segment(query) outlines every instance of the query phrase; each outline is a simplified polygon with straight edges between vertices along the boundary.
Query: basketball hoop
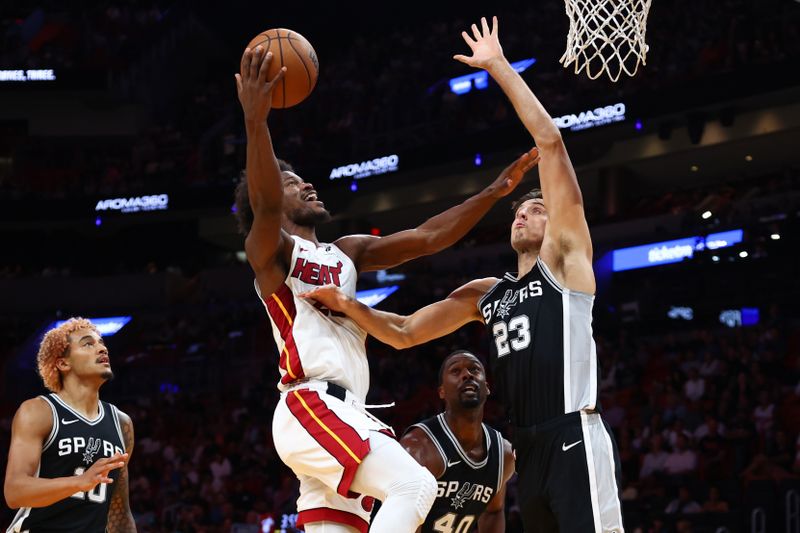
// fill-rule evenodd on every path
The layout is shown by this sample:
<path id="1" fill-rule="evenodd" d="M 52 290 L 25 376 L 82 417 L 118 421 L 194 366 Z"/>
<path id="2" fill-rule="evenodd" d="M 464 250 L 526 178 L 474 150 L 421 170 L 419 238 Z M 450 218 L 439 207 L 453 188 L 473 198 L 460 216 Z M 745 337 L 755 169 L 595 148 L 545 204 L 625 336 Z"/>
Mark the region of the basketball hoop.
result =
<path id="1" fill-rule="evenodd" d="M 565 68 L 574 63 L 576 75 L 585 70 L 589 79 L 596 79 L 605 72 L 613 82 L 617 82 L 623 71 L 629 76 L 635 76 L 640 64 L 645 65 L 648 48 L 645 39 L 647 19 L 652 0 L 565 0 L 567 14 L 570 19 L 566 50 L 560 61 Z"/>

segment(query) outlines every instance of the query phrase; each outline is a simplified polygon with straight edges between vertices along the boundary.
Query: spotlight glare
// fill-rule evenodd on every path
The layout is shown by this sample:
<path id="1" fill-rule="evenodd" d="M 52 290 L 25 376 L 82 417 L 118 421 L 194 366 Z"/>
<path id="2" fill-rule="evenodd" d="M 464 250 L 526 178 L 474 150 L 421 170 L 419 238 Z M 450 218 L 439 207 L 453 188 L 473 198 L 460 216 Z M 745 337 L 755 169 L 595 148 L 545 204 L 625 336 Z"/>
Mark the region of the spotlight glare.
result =
<path id="1" fill-rule="evenodd" d="M 699 169 L 700 168 L 696 165 L 692 165 L 691 164 L 690 169 L 693 172 L 697 172 Z"/>
<path id="2" fill-rule="evenodd" d="M 751 162 L 753 159 L 752 155 L 747 154 L 744 158 L 746 162 Z"/>
<path id="3" fill-rule="evenodd" d="M 708 210 L 706 210 L 706 211 L 702 213 L 701 218 L 705 220 L 706 220 L 712 217 L 712 212 Z"/>
<path id="4" fill-rule="evenodd" d="M 742 250 L 744 251 L 739 252 L 739 257 L 742 258 L 747 258 L 749 254 L 747 253 L 749 252 Z"/>
<path id="5" fill-rule="evenodd" d="M 771 239 L 774 240 L 780 240 L 781 237 L 780 234 L 776 233 L 772 233 L 770 236 Z"/>
<path id="6" fill-rule="evenodd" d="M 719 256 L 714 255 L 713 257 L 712 255 L 712 261 L 715 262 L 719 262 L 720 259 Z"/>

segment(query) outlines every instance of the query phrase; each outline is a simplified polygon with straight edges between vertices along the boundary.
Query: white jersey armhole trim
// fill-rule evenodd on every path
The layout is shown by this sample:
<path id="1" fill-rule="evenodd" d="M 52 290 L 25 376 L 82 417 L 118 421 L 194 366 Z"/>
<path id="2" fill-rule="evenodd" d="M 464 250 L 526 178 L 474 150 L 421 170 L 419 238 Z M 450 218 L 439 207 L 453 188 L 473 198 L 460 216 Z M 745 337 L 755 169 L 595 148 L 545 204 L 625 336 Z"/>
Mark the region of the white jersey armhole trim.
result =
<path id="1" fill-rule="evenodd" d="M 554 276 L 541 257 L 537 257 L 536 264 L 543 276 L 553 288 L 559 292 L 564 292 L 564 288 L 558 283 Z"/>
<path id="2" fill-rule="evenodd" d="M 39 397 L 46 401 L 47 404 L 50 408 L 52 413 L 53 423 L 51 431 L 44 443 L 42 449 L 42 453 L 46 450 L 51 446 L 54 441 L 59 429 L 59 422 L 57 412 L 55 407 L 52 403 L 46 396 L 42 395 Z"/>
<path id="3" fill-rule="evenodd" d="M 536 263 L 546 279 L 554 288 L 560 292 L 568 291 L 572 294 L 588 298 L 594 300 L 595 295 L 580 291 L 573 290 L 562 286 L 556 279 L 552 272 L 540 256 L 538 257 Z"/>
<path id="4" fill-rule="evenodd" d="M 123 435 L 121 428 L 121 423 L 119 417 L 119 412 L 117 408 L 113 404 L 109 404 L 110 408 L 111 406 L 112 417 L 114 421 L 115 427 L 121 442 L 122 446 L 123 452 L 127 452 L 126 444 Z"/>
<path id="5" fill-rule="evenodd" d="M 428 427 L 423 424 L 412 424 L 411 429 L 415 427 L 421 429 L 428 437 L 434 445 L 438 451 L 441 457 L 443 462 L 444 470 L 442 476 L 447 472 L 448 466 L 448 460 L 446 454 L 440 444 L 431 431 Z"/>

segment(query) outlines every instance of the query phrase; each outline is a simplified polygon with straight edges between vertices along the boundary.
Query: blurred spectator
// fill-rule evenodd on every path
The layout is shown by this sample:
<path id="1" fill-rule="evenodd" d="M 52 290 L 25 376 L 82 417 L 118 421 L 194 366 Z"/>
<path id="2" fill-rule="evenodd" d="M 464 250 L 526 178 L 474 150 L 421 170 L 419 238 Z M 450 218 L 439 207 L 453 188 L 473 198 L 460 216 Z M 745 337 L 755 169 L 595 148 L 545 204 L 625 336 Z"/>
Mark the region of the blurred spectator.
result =
<path id="1" fill-rule="evenodd" d="M 712 415 L 706 415 L 704 423 L 700 425 L 696 428 L 693 436 L 695 441 L 700 442 L 705 437 L 709 435 L 724 437 L 725 431 L 725 426 L 717 421 Z"/>
<path id="2" fill-rule="evenodd" d="M 681 436 L 685 437 L 687 442 L 691 442 L 691 433 L 684 427 L 684 423 L 682 419 L 676 419 L 671 427 L 664 431 L 666 442 L 668 446 L 674 449 L 676 447 L 678 439 Z"/>
<path id="3" fill-rule="evenodd" d="M 683 486 L 678 489 L 678 496 L 668 504 L 664 511 L 667 514 L 692 514 L 701 512 L 702 508 L 692 497 L 688 488 Z"/>
<path id="4" fill-rule="evenodd" d="M 716 487 L 712 486 L 709 490 L 708 500 L 703 504 L 702 511 L 712 513 L 725 513 L 729 511 L 729 506 L 727 502 L 721 499 L 719 489 Z"/>
<path id="5" fill-rule="evenodd" d="M 650 450 L 644 456 L 641 469 L 639 475 L 640 479 L 644 479 L 656 474 L 664 471 L 668 455 L 663 449 L 663 440 L 662 436 L 657 434 L 651 437 L 650 442 Z"/>
<path id="6" fill-rule="evenodd" d="M 669 453 L 664 463 L 664 470 L 669 475 L 679 475 L 692 472 L 697 467 L 697 457 L 694 451 L 688 449 L 688 440 L 685 435 L 679 434 L 676 439 L 673 451 Z"/>
<path id="7" fill-rule="evenodd" d="M 764 435 L 772 430 L 775 406 L 770 400 L 769 394 L 766 390 L 759 393 L 759 403 L 755 408 L 753 414 L 756 430 L 759 434 Z"/>
<path id="8" fill-rule="evenodd" d="M 684 392 L 686 397 L 693 402 L 697 401 L 703 397 L 705 393 L 705 380 L 700 376 L 697 368 L 692 367 L 689 371 L 689 377 L 684 386 Z"/>

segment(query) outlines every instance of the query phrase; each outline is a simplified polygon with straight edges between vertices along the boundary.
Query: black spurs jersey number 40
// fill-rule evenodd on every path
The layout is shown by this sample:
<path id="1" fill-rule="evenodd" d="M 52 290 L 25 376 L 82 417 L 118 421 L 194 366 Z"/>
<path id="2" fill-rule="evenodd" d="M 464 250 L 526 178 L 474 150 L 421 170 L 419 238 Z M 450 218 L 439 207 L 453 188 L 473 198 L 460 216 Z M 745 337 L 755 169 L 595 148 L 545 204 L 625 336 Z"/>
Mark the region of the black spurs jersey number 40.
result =
<path id="1" fill-rule="evenodd" d="M 495 390 L 500 392 L 510 419 L 515 426 L 531 426 L 573 411 L 597 408 L 597 365 L 595 344 L 592 335 L 592 311 L 594 296 L 573 291 L 559 285 L 540 257 L 529 273 L 519 279 L 508 273 L 480 299 L 478 306 L 490 336 L 490 356 L 494 374 Z"/>
<path id="2" fill-rule="evenodd" d="M 53 417 L 53 429 L 44 444 L 37 476 L 43 478 L 65 477 L 82 474 L 98 460 L 124 451 L 124 443 L 117 408 L 101 400 L 98 416 L 93 420 L 87 419 L 73 409 L 54 393 L 41 397 L 49 404 Z M 80 492 L 46 507 L 20 509 L 7 532 L 75 532 L 100 533 L 105 531 L 111 497 L 115 484 L 98 484 L 92 491 Z M 110 471 L 109 476 L 116 482 L 120 473 L 119 469 Z"/>
<path id="3" fill-rule="evenodd" d="M 441 455 L 445 466 L 444 474 L 437 480 L 438 487 L 436 499 L 421 528 L 421 533 L 468 533 L 477 530 L 477 520 L 485 510 L 489 502 L 503 484 L 503 439 L 499 432 L 485 425 L 483 427 L 488 454 L 482 462 L 473 462 L 463 449 L 445 421 L 444 413 L 411 426 L 419 428 L 426 433 Z"/>

